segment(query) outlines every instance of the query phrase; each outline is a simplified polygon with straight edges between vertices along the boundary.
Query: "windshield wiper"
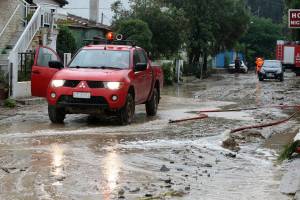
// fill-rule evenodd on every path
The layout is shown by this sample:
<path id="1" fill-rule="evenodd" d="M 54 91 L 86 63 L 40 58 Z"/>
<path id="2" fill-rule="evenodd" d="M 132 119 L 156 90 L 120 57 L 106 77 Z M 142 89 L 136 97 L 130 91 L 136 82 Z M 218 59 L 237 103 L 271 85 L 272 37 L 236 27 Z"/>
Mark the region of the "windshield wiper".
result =
<path id="1" fill-rule="evenodd" d="M 78 68 L 76 69 L 80 68 L 84 68 L 81 66 L 71 66 L 68 68 Z"/>
<path id="2" fill-rule="evenodd" d="M 106 66 L 102 66 L 98 68 L 103 69 L 121 69 L 123 68 L 114 67 Z"/>

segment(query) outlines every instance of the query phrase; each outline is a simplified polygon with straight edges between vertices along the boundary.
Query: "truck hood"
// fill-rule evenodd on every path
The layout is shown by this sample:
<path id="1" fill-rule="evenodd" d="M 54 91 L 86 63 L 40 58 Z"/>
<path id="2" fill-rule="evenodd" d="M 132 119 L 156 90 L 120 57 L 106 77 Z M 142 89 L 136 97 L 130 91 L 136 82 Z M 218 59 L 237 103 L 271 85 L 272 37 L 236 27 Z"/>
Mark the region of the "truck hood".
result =
<path id="1" fill-rule="evenodd" d="M 103 69 L 88 69 L 78 68 L 80 69 L 72 68 L 66 68 L 57 72 L 53 78 L 53 79 L 64 80 L 81 80 L 102 81 L 122 81 L 127 77 L 130 70 L 128 69 L 123 70 Z"/>

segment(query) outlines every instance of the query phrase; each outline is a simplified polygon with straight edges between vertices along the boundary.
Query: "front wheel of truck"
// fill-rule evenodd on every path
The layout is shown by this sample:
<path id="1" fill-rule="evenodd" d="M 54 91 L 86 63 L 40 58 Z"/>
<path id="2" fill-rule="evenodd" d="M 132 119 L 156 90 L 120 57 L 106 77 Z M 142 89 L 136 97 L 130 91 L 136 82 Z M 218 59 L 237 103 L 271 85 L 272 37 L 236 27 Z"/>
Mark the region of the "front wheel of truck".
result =
<path id="1" fill-rule="evenodd" d="M 56 106 L 48 105 L 48 111 L 49 119 L 50 119 L 52 123 L 57 124 L 62 124 L 64 121 L 66 115 L 64 109 L 58 108 Z"/>
<path id="2" fill-rule="evenodd" d="M 133 97 L 132 94 L 129 93 L 127 96 L 126 102 L 124 107 L 121 109 L 119 114 L 120 122 L 123 125 L 127 125 L 132 123 L 134 118 L 135 110 L 135 102 Z"/>
<path id="3" fill-rule="evenodd" d="M 146 104 L 146 112 L 148 116 L 155 116 L 157 113 L 159 98 L 158 92 L 156 87 L 155 89 L 154 87 L 153 93 L 151 98 Z"/>

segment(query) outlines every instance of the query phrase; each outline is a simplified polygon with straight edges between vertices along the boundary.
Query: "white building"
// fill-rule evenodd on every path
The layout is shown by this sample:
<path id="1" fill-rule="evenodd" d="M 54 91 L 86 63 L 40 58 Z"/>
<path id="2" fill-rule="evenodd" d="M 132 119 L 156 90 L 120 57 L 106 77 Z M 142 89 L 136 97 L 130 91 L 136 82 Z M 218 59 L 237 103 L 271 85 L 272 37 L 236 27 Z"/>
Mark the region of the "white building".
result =
<path id="1" fill-rule="evenodd" d="M 65 0 L 0 0 L 0 70 L 9 73 L 10 81 L 10 95 L 13 97 L 17 97 L 30 96 L 31 92 L 30 91 L 31 86 L 30 83 L 30 69 L 24 69 L 26 63 L 32 61 L 32 53 L 37 45 L 44 45 L 56 49 L 56 45 L 57 31 L 55 23 L 58 17 L 57 10 L 69 3 Z"/>

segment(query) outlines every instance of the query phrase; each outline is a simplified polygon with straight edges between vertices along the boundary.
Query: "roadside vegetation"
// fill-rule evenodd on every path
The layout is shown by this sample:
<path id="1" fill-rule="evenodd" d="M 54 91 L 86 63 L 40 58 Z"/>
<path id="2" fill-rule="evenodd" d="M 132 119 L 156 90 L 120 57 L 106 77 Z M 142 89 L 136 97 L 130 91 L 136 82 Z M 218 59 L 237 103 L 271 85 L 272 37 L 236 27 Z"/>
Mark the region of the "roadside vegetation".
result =
<path id="1" fill-rule="evenodd" d="M 152 37 L 151 41 L 152 47 L 143 46 L 152 53 L 154 59 L 175 59 L 180 58 L 182 51 L 187 52 L 188 60 L 188 64 L 193 66 L 195 72 L 198 73 L 197 68 L 201 68 L 205 77 L 208 71 L 208 57 L 214 55 L 223 50 L 233 48 L 238 41 L 247 30 L 250 19 L 249 13 L 243 1 L 229 0 L 220 1 L 196 0 L 174 1 L 149 0 L 145 1 L 139 0 L 130 0 L 131 6 L 129 11 L 122 6 L 121 1 L 116 1 L 111 7 L 115 14 L 113 24 L 113 28 L 120 33 L 124 34 L 125 38 L 132 38 L 129 32 L 119 31 L 121 25 L 124 25 L 124 21 L 135 19 L 143 21 L 147 24 L 152 33 Z"/>
<path id="2" fill-rule="evenodd" d="M 275 49 L 277 40 L 300 40 L 300 30 L 287 31 L 286 27 L 287 15 L 284 15 L 289 8 L 300 8 L 300 4 L 298 0 L 272 1 L 268 0 L 265 4 L 257 0 L 222 0 L 224 1 L 215 0 L 129 0 L 130 5 L 129 10 L 122 5 L 121 0 L 117 0 L 111 5 L 111 9 L 114 13 L 112 27 L 114 31 L 123 35 L 124 39 L 136 41 L 137 44 L 150 52 L 153 60 L 168 60 L 185 59 L 185 75 L 193 75 L 203 78 L 207 77 L 211 71 L 212 64 L 209 59 L 222 51 L 233 50 L 243 53 L 249 66 L 254 66 L 255 58 L 259 56 L 271 59 L 275 58 Z M 61 26 L 57 44 L 57 52 L 61 55 L 65 52 L 70 52 L 74 53 L 76 50 L 76 42 L 72 34 L 66 26 Z M 228 65 L 229 61 L 224 62 Z"/>
<path id="3" fill-rule="evenodd" d="M 62 24 L 59 28 L 59 33 L 57 39 L 57 52 L 61 58 L 63 58 L 63 54 L 66 53 L 72 53 L 72 54 L 76 53 L 77 48 L 76 45 L 76 41 L 72 33 L 68 27 L 63 25 Z"/>

